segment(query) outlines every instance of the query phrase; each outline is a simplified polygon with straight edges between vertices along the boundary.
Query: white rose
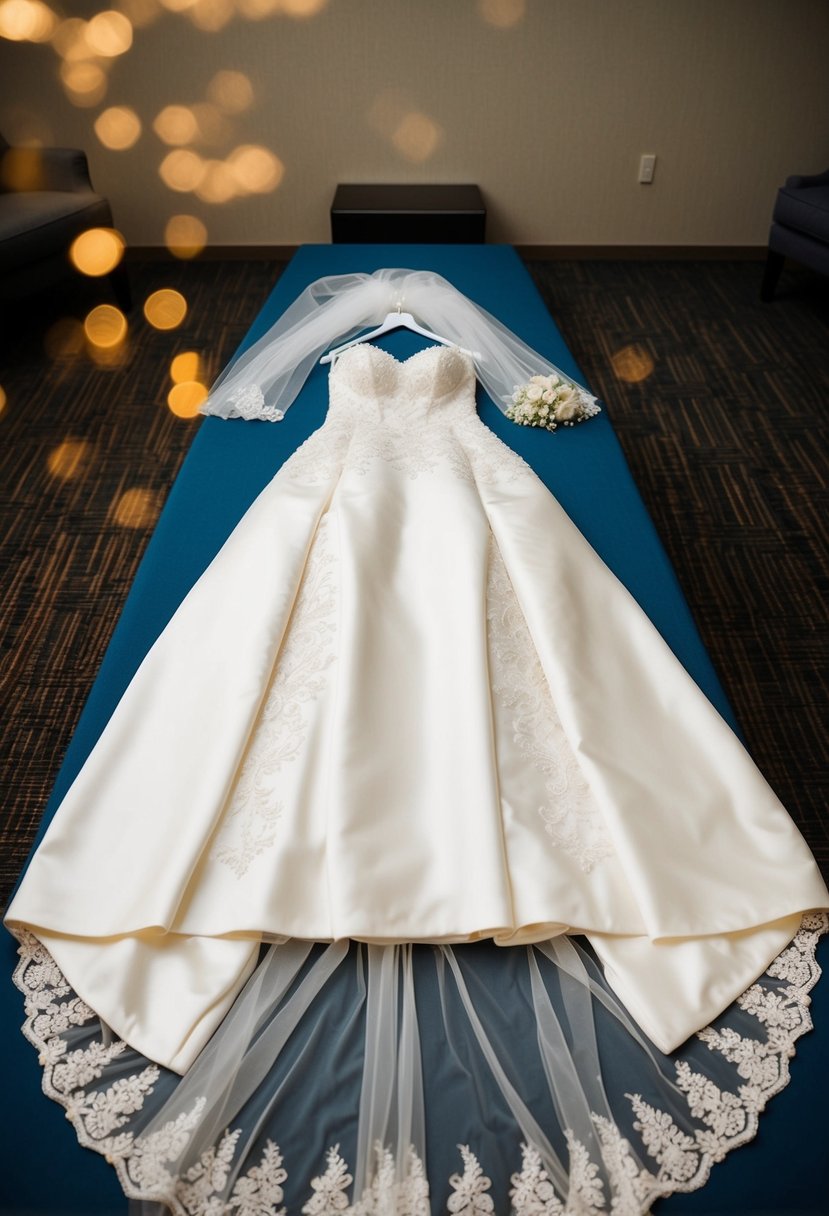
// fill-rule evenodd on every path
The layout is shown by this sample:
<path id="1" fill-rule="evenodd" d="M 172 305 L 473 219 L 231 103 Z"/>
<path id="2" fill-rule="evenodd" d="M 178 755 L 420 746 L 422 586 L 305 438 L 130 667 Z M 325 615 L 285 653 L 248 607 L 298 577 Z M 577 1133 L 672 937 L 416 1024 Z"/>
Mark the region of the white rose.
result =
<path id="1" fill-rule="evenodd" d="M 572 420 L 578 415 L 578 403 L 574 400 L 570 400 L 564 403 L 560 402 L 557 408 L 556 413 L 557 418 L 564 423 Z"/>
<path id="2" fill-rule="evenodd" d="M 552 388 L 548 388 L 542 395 L 542 399 L 546 404 L 551 404 L 556 400 L 556 395 Z"/>
<path id="3" fill-rule="evenodd" d="M 576 400 L 576 393 L 573 387 L 569 385 L 563 385 L 558 392 L 558 400 L 561 405 L 568 404 Z"/>
<path id="4" fill-rule="evenodd" d="M 544 386 L 547 385 L 547 379 L 543 376 L 537 375 L 532 377 L 531 378 L 530 383 Z"/>
<path id="5" fill-rule="evenodd" d="M 552 372 L 546 379 L 547 383 L 550 388 L 553 388 L 560 383 L 560 379 L 558 375 Z"/>
<path id="6" fill-rule="evenodd" d="M 543 396 L 543 389 L 538 383 L 530 383 L 526 391 L 526 397 L 529 402 L 536 402 Z"/>

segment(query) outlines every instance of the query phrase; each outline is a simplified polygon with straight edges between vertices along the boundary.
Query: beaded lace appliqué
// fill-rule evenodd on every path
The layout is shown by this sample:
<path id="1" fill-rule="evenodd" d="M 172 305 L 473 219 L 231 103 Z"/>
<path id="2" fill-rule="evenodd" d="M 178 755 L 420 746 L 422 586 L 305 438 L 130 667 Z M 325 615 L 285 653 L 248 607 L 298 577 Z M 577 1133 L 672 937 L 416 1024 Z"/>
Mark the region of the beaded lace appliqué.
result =
<path id="1" fill-rule="evenodd" d="M 525 462 L 488 430 L 475 413 L 475 372 L 457 352 L 444 348 L 428 348 L 401 364 L 381 350 L 369 346 L 340 372 L 331 373 L 331 408 L 326 423 L 296 450 L 283 466 L 283 475 L 306 484 L 322 484 L 344 471 L 365 475 L 379 462 L 387 465 L 412 480 L 426 473 L 441 473 L 465 483 L 511 480 L 529 469 Z"/>
<path id="2" fill-rule="evenodd" d="M 210 855 L 228 867 L 239 879 L 245 875 L 252 863 L 275 843 L 282 808 L 278 795 L 278 776 L 285 766 L 297 758 L 308 731 L 308 708 L 325 688 L 326 671 L 335 658 L 337 589 L 336 558 L 332 541 L 330 516 L 322 518 L 309 555 L 299 593 L 275 665 L 274 672 Z"/>
<path id="3" fill-rule="evenodd" d="M 266 405 L 263 393 L 257 385 L 250 385 L 236 391 L 228 400 L 230 407 L 227 417 L 232 418 L 236 417 L 248 420 L 254 420 L 258 419 L 275 422 L 280 421 L 284 418 L 283 412 L 276 407 Z"/>
<path id="4" fill-rule="evenodd" d="M 510 711 L 514 740 L 525 759 L 543 774 L 548 801 L 537 809 L 552 843 L 574 859 L 586 874 L 599 862 L 614 852 L 601 815 L 560 723 L 545 676 L 522 611 L 495 540 L 491 536 L 487 596 L 487 614 L 490 669 L 493 693 Z"/>

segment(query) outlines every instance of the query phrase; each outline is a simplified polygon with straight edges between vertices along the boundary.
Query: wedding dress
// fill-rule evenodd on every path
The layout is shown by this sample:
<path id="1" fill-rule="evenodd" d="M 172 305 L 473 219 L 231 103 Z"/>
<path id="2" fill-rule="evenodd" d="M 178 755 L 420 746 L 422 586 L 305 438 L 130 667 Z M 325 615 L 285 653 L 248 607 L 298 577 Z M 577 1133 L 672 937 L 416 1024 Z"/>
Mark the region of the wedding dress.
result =
<path id="1" fill-rule="evenodd" d="M 712 1163 L 752 1136 L 765 1101 L 786 1083 L 794 1040 L 810 1025 L 807 1004 L 829 895 L 803 839 L 741 746 L 623 586 L 604 565 L 531 469 L 477 418 L 473 358 L 454 347 L 430 346 L 402 363 L 378 347 L 355 345 L 333 363 L 327 421 L 290 457 L 248 511 L 147 655 L 52 822 L 6 915 L 23 953 L 17 979 L 28 1000 L 27 1033 L 40 1049 L 48 1091 L 65 1105 L 82 1141 L 113 1161 L 128 1195 L 191 1216 L 274 1216 L 285 1213 L 644 1213 L 660 1195 L 701 1186 Z"/>

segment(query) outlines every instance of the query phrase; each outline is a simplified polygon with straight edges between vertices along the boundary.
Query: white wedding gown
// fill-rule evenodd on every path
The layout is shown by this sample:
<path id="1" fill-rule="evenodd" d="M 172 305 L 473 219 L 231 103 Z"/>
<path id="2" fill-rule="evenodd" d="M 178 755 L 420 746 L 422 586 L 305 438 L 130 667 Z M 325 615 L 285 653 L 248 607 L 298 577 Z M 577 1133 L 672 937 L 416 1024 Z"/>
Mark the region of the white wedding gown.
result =
<path id="1" fill-rule="evenodd" d="M 24 951 L 18 981 L 30 999 L 29 1036 L 40 1046 L 50 1092 L 66 1105 L 83 1141 L 111 1157 L 129 1194 L 192 1216 L 394 1212 L 643 1213 L 657 1196 L 702 1184 L 711 1162 L 752 1135 L 765 1099 L 785 1083 L 793 1041 L 809 1024 L 803 996 L 815 979 L 814 949 L 829 895 L 806 845 L 747 754 L 639 609 L 528 466 L 477 419 L 474 363 L 456 348 L 430 347 L 402 363 L 376 347 L 355 345 L 331 369 L 329 416 L 261 493 L 151 649 L 54 818 L 6 916 Z M 462 1138 L 463 1174 L 432 1163 Z M 633 1071 L 617 1077 L 604 1058 L 612 1049 Z"/>

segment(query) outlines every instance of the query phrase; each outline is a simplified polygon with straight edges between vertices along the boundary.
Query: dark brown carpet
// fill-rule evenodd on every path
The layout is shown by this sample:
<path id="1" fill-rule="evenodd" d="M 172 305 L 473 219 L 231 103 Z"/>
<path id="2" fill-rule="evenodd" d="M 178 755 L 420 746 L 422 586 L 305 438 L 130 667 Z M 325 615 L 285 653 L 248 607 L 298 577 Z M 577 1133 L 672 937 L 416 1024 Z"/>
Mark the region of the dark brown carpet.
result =
<path id="1" fill-rule="evenodd" d="M 759 765 L 791 811 L 829 874 L 827 691 L 827 406 L 829 402 L 829 291 L 825 282 L 788 270 L 774 305 L 761 305 L 757 296 L 761 267 L 751 263 L 537 262 L 529 268 L 592 387 L 604 398 L 632 469 Z M 165 405 L 172 355 L 188 349 L 201 353 L 208 384 L 232 354 L 282 269 L 274 263 L 234 262 L 132 267 L 136 303 L 124 366 L 97 367 L 85 353 L 45 355 L 44 336 L 73 300 L 60 292 L 6 319 L 0 382 L 8 400 L 1 414 L 0 543 L 2 738 L 1 750 L 0 903 L 23 862 L 59 765 L 164 498 L 184 457 L 194 423 L 174 418 Z M 184 325 L 168 333 L 155 332 L 141 317 L 141 302 L 162 285 L 181 289 L 190 306 Z"/>

